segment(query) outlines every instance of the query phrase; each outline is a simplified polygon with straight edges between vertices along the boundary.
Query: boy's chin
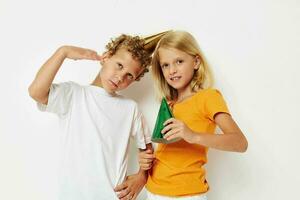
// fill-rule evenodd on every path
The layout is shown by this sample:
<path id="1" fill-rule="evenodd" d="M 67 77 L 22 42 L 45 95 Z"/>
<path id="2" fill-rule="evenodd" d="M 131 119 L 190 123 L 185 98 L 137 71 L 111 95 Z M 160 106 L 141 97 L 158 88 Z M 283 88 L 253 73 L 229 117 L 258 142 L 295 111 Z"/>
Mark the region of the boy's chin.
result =
<path id="1" fill-rule="evenodd" d="M 117 90 L 106 87 L 102 87 L 106 92 L 110 94 L 114 94 Z"/>

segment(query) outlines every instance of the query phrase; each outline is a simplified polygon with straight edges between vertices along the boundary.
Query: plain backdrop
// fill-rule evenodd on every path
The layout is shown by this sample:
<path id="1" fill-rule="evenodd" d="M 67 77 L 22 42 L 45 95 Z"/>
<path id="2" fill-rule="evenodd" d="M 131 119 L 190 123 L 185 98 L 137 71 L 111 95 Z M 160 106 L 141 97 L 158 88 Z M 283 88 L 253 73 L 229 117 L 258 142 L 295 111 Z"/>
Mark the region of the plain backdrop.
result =
<path id="1" fill-rule="evenodd" d="M 299 127 L 300 99 L 299 62 L 300 48 L 300 2 L 296 0 L 229 0 L 225 1 L 219 0 L 184 0 L 153 0 L 149 1 L 137 0 L 85 1 L 43 0 L 0 0 L 0 114 L 0 200 L 56 200 L 56 177 L 59 137 L 57 117 L 52 114 L 39 112 L 33 100 L 29 97 L 27 89 L 39 68 L 59 46 L 66 44 L 90 48 L 102 53 L 106 43 L 112 38 L 122 33 L 143 35 L 147 35 L 171 29 L 186 30 L 193 34 L 199 43 L 212 68 L 216 81 L 215 87 L 221 91 L 228 104 L 232 115 L 245 134 L 249 142 L 248 151 L 243 154 L 226 152 L 210 149 L 207 167 L 207 179 L 210 185 L 209 200 L 267 200 L 296 199 L 299 194 L 300 177 L 299 147 L 300 135 Z M 159 104 L 156 100 L 151 75 L 147 74 L 140 82 L 134 84 L 122 94 L 137 100 L 152 131 Z M 54 81 L 59 82 L 72 80 L 81 84 L 89 84 L 98 72 L 100 64 L 90 61 L 74 61 L 66 60 Z M 132 144 L 130 163 L 130 173 L 137 169 L 136 150 Z M 140 200 L 145 198 L 144 190 L 139 196 Z"/>

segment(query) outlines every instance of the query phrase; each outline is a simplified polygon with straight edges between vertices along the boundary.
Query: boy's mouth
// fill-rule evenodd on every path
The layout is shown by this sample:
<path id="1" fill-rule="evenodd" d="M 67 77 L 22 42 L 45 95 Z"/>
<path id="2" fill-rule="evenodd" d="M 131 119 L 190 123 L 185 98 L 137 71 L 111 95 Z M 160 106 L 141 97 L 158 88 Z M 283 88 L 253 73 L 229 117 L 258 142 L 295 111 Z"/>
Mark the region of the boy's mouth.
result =
<path id="1" fill-rule="evenodd" d="M 111 80 L 109 80 L 110 86 L 111 84 L 114 88 L 118 88 L 118 85 L 116 83 Z"/>

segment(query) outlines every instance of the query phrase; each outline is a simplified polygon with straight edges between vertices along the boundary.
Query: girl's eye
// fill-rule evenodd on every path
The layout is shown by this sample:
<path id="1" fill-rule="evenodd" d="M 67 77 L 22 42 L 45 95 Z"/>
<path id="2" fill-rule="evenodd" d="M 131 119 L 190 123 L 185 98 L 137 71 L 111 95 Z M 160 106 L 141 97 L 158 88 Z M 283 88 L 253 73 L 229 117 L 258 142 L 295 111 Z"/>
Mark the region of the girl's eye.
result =
<path id="1" fill-rule="evenodd" d="M 177 64 L 181 64 L 185 61 L 181 60 L 177 60 L 176 62 Z"/>
<path id="2" fill-rule="evenodd" d="M 168 64 L 164 64 L 160 67 L 164 68 L 168 67 Z"/>

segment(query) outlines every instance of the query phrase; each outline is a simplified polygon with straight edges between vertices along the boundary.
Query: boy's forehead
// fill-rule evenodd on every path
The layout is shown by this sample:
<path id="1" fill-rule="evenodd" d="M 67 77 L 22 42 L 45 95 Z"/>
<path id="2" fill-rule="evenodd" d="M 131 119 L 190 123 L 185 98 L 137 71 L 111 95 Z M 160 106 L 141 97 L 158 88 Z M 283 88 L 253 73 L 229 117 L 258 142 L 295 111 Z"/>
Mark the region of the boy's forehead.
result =
<path id="1" fill-rule="evenodd" d="M 133 71 L 134 74 L 135 72 L 135 75 L 139 75 L 140 73 L 143 69 L 141 63 L 138 59 L 134 58 L 132 53 L 130 52 L 125 48 L 121 48 L 117 50 L 113 56 L 123 65 Z"/>

